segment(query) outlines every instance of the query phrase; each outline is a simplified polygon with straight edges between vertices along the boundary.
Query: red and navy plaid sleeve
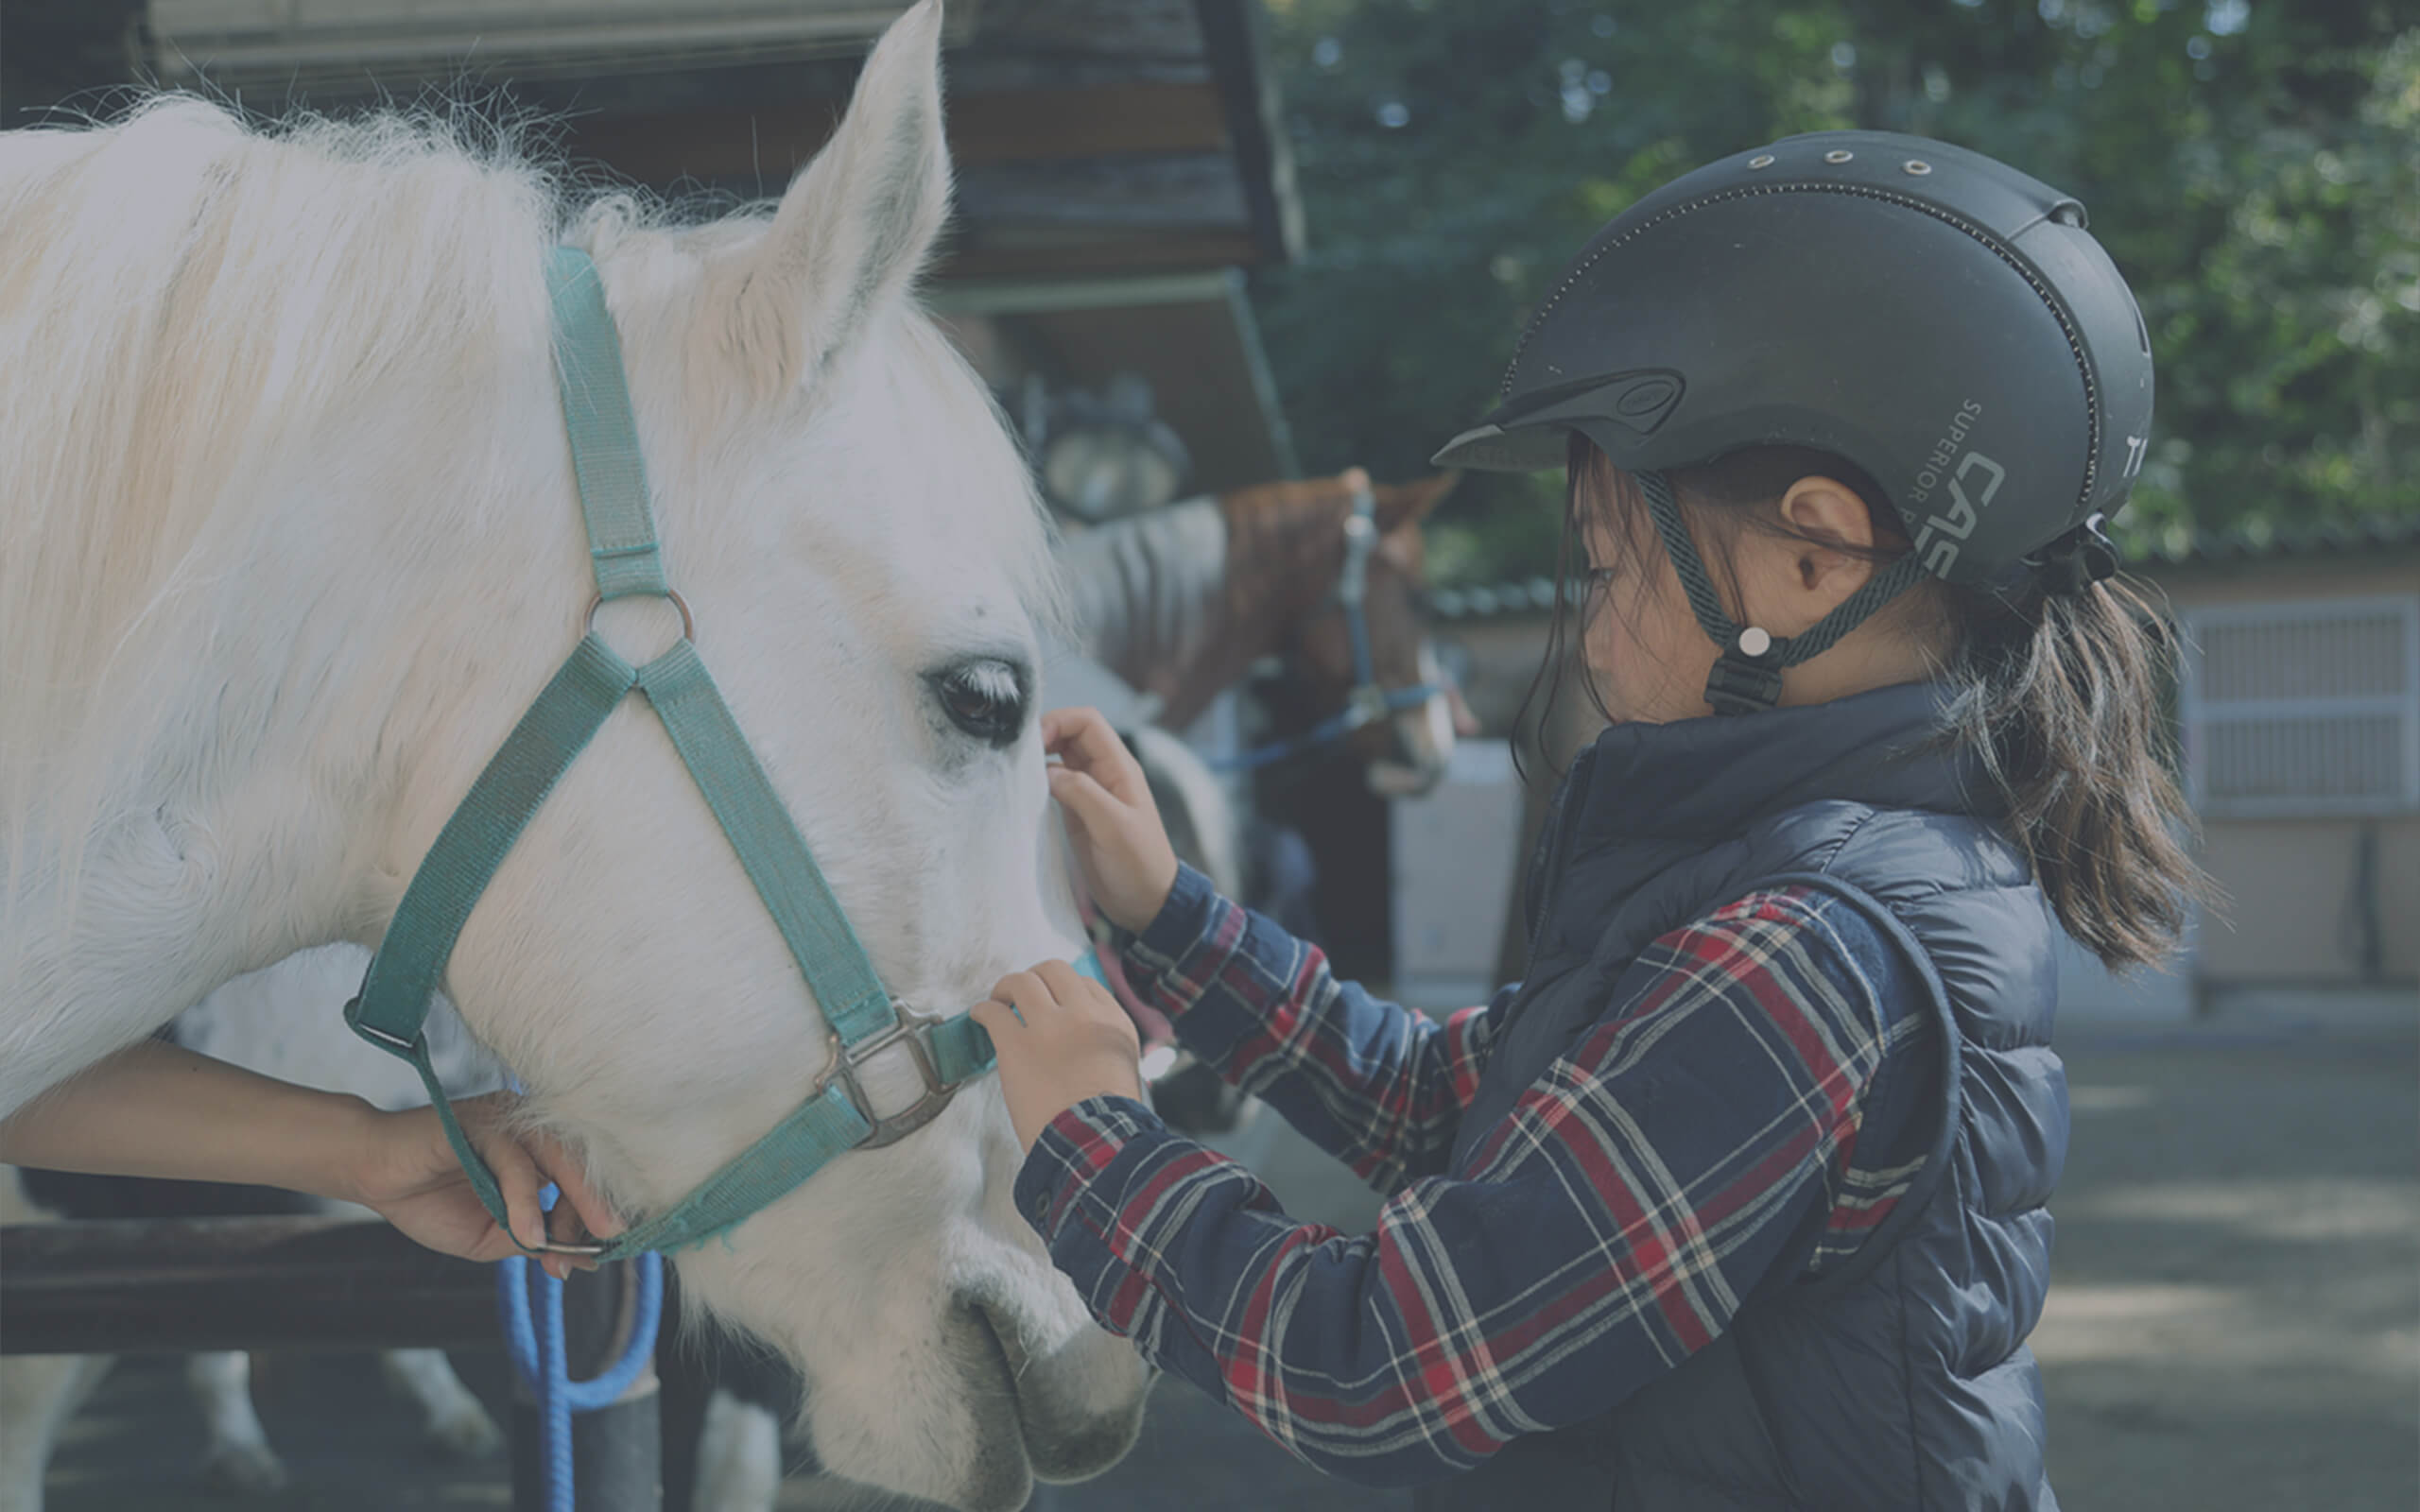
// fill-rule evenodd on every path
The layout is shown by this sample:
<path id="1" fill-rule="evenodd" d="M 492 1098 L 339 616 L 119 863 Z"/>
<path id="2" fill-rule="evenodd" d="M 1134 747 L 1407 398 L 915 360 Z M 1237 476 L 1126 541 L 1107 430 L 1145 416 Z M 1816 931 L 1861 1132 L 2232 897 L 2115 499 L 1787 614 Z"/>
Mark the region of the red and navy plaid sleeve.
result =
<path id="1" fill-rule="evenodd" d="M 1748 1293 L 1776 1265 L 1820 1270 L 1881 1220 L 1913 1175 L 1915 1040 L 1928 1033 L 1910 973 L 1862 918 L 1824 894 L 1790 888 L 1755 894 L 1654 942 L 1614 985 L 1605 1013 L 1481 1141 L 1466 1178 L 1438 1174 L 1485 1049 L 1486 1017 L 1476 1009 L 1443 1027 L 1331 979 L 1319 953 L 1187 880 L 1127 957 L 1132 980 L 1175 1016 L 1182 1035 L 1392 1194 L 1367 1236 L 1293 1222 L 1246 1167 L 1171 1133 L 1137 1102 L 1097 1097 L 1049 1124 L 1018 1176 L 1016 1198 L 1099 1322 L 1252 1419 L 1277 1443 L 1322 1470 L 1371 1485 L 1418 1485 L 1476 1465 L 1510 1440 L 1597 1416 L 1720 1335 Z M 1810 1251 L 1804 1233 L 1819 1210 L 1827 1225 Z"/>
<path id="2" fill-rule="evenodd" d="M 1443 1173 L 1464 1108 L 1484 1063 L 1493 1021 L 1488 1007 L 1466 1008 L 1443 1022 L 1372 997 L 1359 985 L 1333 979 L 1322 952 L 1219 896 L 1201 873 L 1184 866 L 1159 916 L 1121 954 L 1132 988 L 1175 1022 L 1180 1041 L 1234 1085 L 1264 1100 L 1317 1145 L 1344 1161 L 1380 1193 L 1392 1192 L 1407 1176 Z"/>

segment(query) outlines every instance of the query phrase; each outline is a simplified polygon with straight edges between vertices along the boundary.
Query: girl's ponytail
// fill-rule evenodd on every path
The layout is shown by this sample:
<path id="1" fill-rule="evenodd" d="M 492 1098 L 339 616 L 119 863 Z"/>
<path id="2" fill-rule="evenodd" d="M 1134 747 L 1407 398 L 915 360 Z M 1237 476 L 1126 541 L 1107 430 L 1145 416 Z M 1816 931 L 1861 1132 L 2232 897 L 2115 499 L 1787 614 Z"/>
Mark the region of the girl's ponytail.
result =
<path id="1" fill-rule="evenodd" d="M 2112 579 L 2072 594 L 2031 594 L 2014 606 L 1980 593 L 1952 594 L 1960 648 L 1948 672 L 1957 691 L 1950 713 L 1957 736 L 1979 754 L 2010 802 L 2008 827 L 2031 855 L 2040 884 L 2066 931 L 2111 968 L 2158 963 L 2177 948 L 2190 902 L 2211 896 L 2209 881 L 2186 850 L 2194 821 L 2175 779 L 2169 695 L 2175 667 L 2174 640 L 2153 604 L 2123 579 Z"/>

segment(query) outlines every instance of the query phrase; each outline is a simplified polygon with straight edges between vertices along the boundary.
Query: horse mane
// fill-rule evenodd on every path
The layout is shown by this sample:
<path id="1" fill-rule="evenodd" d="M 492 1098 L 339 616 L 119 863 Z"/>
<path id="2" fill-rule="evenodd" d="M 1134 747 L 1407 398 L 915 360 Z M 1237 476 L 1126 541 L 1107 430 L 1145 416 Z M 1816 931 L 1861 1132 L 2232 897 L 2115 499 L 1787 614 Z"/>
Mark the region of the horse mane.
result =
<path id="1" fill-rule="evenodd" d="M 260 129 L 193 95 L 160 95 L 105 128 L 21 131 L 0 140 L 0 463 L 9 499 L 0 518 L 0 833 L 32 799 L 28 784 L 90 774 L 94 741 L 66 740 L 75 731 L 109 739 L 107 710 L 144 702 L 143 673 L 175 619 L 170 604 L 258 550 L 282 440 L 377 402 L 382 382 L 432 343 L 526 340 L 544 309 L 528 248 L 556 224 L 559 201 L 549 177 L 495 147 L 482 154 L 430 116 L 382 115 L 347 123 L 309 119 Z M 44 746 L 67 756 L 37 769 Z"/>
<path id="2" fill-rule="evenodd" d="M 530 132 L 466 107 L 254 122 L 193 94 L 147 96 L 111 124 L 0 134 L 0 919 L 36 868 L 73 866 L 124 763 L 143 753 L 175 691 L 155 683 L 177 669 L 173 640 L 195 630 L 184 606 L 259 552 L 282 494 L 276 471 L 303 438 L 399 404 L 475 406 L 477 375 L 550 340 L 540 249 L 559 239 L 603 255 L 649 232 L 669 232 L 691 253 L 763 232 L 770 204 L 698 225 L 692 211 L 629 189 L 582 194 L 522 145 Z M 922 319 L 896 322 L 883 357 L 898 379 L 945 395 L 953 363 L 988 407 L 948 402 L 935 421 L 952 428 L 997 423 L 997 409 L 944 337 Z M 1058 618 L 1055 576 L 1037 528 L 1029 551 L 1009 542 L 1010 570 L 1040 620 Z M 769 360 L 734 332 L 706 332 L 696 348 L 735 368 Z M 735 371 L 735 382 L 700 401 L 725 406 L 766 386 L 763 373 Z M 474 510 L 519 502 L 461 500 Z"/>

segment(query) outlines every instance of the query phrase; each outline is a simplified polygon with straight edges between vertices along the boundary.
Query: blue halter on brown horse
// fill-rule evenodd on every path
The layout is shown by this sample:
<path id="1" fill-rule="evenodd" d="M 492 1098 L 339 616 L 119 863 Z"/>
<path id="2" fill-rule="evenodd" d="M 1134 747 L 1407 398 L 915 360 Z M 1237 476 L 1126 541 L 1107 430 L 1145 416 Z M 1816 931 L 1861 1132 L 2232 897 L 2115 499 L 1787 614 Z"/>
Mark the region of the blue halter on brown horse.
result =
<path id="1" fill-rule="evenodd" d="M 1265 658 L 1280 658 L 1323 711 L 1310 730 L 1232 756 L 1229 765 L 1255 769 L 1341 744 L 1370 768 L 1373 787 L 1391 797 L 1423 792 L 1442 775 L 1457 732 L 1468 732 L 1468 716 L 1437 669 L 1419 617 L 1424 555 L 1421 523 L 1458 481 L 1452 473 L 1404 485 L 1373 485 L 1357 468 L 1334 477 L 1273 482 L 1120 521 L 1075 538 L 1060 553 L 1076 605 L 1080 651 L 1150 699 L 1151 717 L 1164 728 L 1184 729 Z"/>

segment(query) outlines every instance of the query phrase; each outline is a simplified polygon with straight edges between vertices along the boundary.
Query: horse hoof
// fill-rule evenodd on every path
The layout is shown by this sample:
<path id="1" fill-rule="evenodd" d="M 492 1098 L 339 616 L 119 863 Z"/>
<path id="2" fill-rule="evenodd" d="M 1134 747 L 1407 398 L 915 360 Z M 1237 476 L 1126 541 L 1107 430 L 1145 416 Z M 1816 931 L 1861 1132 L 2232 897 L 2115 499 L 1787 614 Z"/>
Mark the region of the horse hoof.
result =
<path id="1" fill-rule="evenodd" d="M 505 1436 L 485 1411 L 474 1405 L 467 1410 L 429 1422 L 425 1436 L 429 1447 L 443 1458 L 458 1461 L 487 1460 L 502 1454 Z"/>
<path id="2" fill-rule="evenodd" d="M 280 1458 L 265 1445 L 223 1444 L 213 1446 L 201 1462 L 198 1474 L 204 1484 L 216 1489 L 241 1494 L 256 1495 L 278 1491 L 286 1486 L 289 1476 Z"/>

